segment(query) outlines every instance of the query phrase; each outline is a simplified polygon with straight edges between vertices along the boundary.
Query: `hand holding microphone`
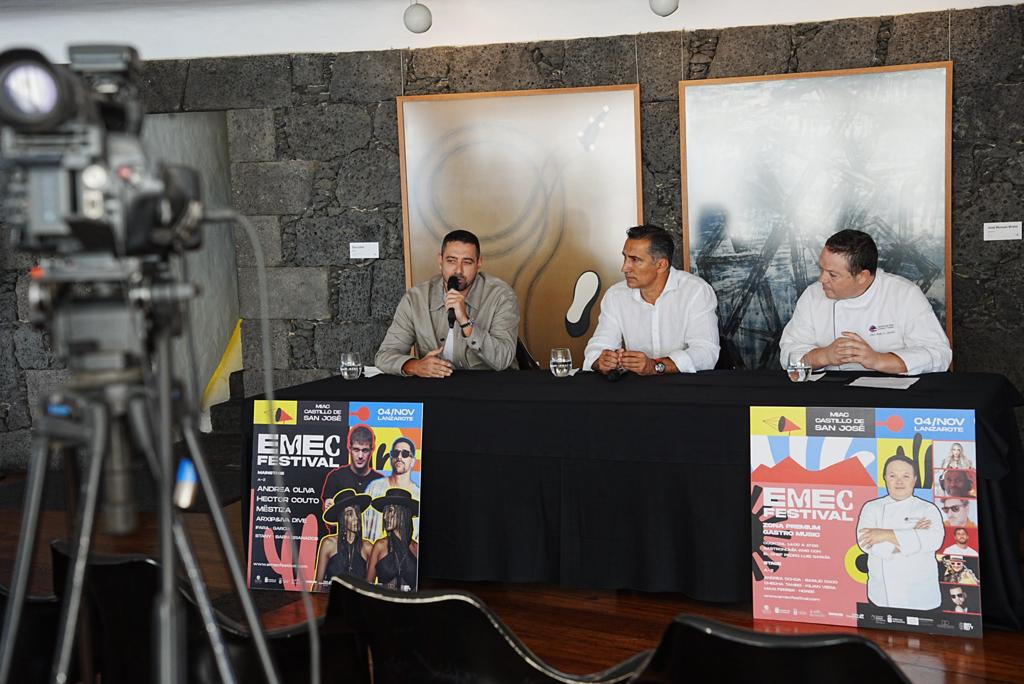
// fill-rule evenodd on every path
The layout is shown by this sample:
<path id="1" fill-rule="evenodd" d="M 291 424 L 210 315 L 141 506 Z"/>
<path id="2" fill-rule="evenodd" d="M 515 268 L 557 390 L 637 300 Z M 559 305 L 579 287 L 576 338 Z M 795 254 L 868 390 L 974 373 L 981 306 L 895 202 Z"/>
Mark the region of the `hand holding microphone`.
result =
<path id="1" fill-rule="evenodd" d="M 452 275 L 447 282 L 447 293 L 444 297 L 444 305 L 447 306 L 447 313 L 449 313 L 449 328 L 455 328 L 457 324 L 460 328 L 464 329 L 472 323 L 469 317 L 469 311 L 467 307 L 465 294 L 460 287 L 459 275 Z"/>
<path id="2" fill-rule="evenodd" d="M 459 275 L 450 275 L 447 284 L 447 291 L 452 292 L 454 289 L 457 293 L 459 290 Z M 449 306 L 449 328 L 455 328 L 455 306 Z"/>

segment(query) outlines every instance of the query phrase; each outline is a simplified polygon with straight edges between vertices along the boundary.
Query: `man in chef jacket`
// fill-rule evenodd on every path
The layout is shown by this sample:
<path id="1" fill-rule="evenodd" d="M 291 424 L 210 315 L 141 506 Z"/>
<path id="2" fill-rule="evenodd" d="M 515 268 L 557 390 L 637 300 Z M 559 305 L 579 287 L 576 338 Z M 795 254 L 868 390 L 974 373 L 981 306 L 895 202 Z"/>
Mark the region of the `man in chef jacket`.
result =
<path id="1" fill-rule="evenodd" d="M 847 229 L 834 234 L 827 240 L 819 258 L 821 273 L 817 281 L 806 288 L 798 300 L 791 319 L 784 329 L 780 342 L 780 359 L 782 367 L 801 359 L 814 369 L 868 370 L 911 375 L 948 370 L 952 355 L 949 341 L 926 297 L 913 282 L 878 268 L 878 251 L 873 239 L 864 232 Z"/>
<path id="2" fill-rule="evenodd" d="M 945 538 L 941 514 L 934 504 L 913 495 L 917 479 L 917 470 L 912 460 L 900 454 L 889 458 L 884 467 L 883 475 L 888 495 L 868 502 L 862 507 L 857 525 L 858 546 L 868 555 L 868 598 L 875 606 L 925 610 L 937 608 L 941 602 L 938 567 L 934 556 Z"/>

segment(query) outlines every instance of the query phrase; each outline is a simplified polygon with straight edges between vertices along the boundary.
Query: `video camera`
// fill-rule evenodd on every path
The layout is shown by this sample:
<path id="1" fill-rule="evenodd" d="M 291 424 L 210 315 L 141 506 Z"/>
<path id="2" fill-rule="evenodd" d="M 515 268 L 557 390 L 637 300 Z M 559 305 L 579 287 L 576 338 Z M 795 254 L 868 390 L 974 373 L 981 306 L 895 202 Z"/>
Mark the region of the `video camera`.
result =
<path id="1" fill-rule="evenodd" d="M 140 463 L 148 464 L 157 496 L 161 583 L 152 651 L 161 682 L 183 681 L 187 672 L 176 568 L 179 556 L 192 587 L 222 682 L 237 681 L 183 522 L 174 511 L 175 435 L 184 434 L 189 457 L 208 502 L 219 500 L 198 440 L 192 398 L 198 394 L 193 362 L 192 389 L 183 389 L 172 373 L 172 342 L 188 328 L 187 304 L 198 292 L 189 281 L 184 251 L 200 247 L 202 222 L 229 219 L 245 228 L 258 254 L 259 244 L 251 224 L 228 209 L 205 215 L 199 200 L 199 176 L 194 170 L 148 162 L 139 136 L 144 111 L 137 90 L 138 55 L 130 46 L 70 46 L 70 67 L 55 66 L 35 50 L 15 49 L 0 53 L 0 201 L 13 248 L 39 255 L 39 265 L 32 269 L 28 295 L 33 321 L 49 329 L 53 351 L 68 364 L 72 380 L 46 399 L 36 426 L 10 597 L 0 630 L 0 684 L 11 681 L 20 616 L 27 591 L 49 456 L 63 453 L 70 482 L 77 479 L 77 456 L 86 464 L 81 486 L 68 484 L 79 502 L 60 629 L 53 657 L 52 681 L 68 681 L 76 631 L 82 643 L 91 622 L 87 614 L 78 625 L 91 535 L 101 489 L 108 533 L 125 535 L 136 529 L 134 471 Z M 209 510 L 267 682 L 280 682 L 221 509 L 211 504 Z M 308 596 L 303 596 L 313 653 L 319 653 L 314 611 Z M 92 672 L 88 649 L 79 649 L 82 672 Z M 310 671 L 321 671 L 315 658 Z"/>
<path id="2" fill-rule="evenodd" d="M 0 192 L 14 247 L 29 252 L 61 255 L 106 254 L 117 257 L 167 254 L 172 248 L 197 249 L 201 241 L 198 173 L 188 168 L 148 163 L 139 138 L 144 110 L 137 93 L 138 57 L 136 50 L 127 46 L 88 45 L 69 47 L 69 68 L 52 64 L 40 53 L 30 49 L 13 49 L 0 54 L 0 168 L 7 179 Z"/>
<path id="3" fill-rule="evenodd" d="M 139 62 L 136 50 L 130 46 L 89 45 L 69 47 L 69 67 L 54 65 L 35 49 L 12 49 L 0 54 L 0 195 L 12 248 L 42 256 L 28 289 L 31 321 L 50 330 L 53 350 L 74 371 L 113 371 L 140 367 L 151 346 L 150 334 L 159 325 L 178 335 L 182 322 L 178 304 L 195 297 L 195 286 L 177 281 L 169 256 L 200 247 L 203 209 L 199 201 L 199 175 L 192 169 L 148 161 L 139 136 L 144 112 L 137 88 Z"/>

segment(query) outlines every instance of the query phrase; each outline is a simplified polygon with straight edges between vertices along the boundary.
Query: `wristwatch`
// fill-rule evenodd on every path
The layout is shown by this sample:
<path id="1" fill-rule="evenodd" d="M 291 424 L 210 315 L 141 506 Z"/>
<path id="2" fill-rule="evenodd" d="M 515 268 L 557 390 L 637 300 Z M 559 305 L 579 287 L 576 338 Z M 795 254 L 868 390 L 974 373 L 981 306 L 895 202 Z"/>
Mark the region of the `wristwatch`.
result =
<path id="1" fill-rule="evenodd" d="M 459 325 L 460 329 L 464 330 L 469 327 L 474 325 L 475 321 L 471 318 L 464 323 L 460 324 Z"/>
<path id="2" fill-rule="evenodd" d="M 659 374 L 664 374 L 666 370 L 666 366 L 664 362 L 660 361 L 656 361 L 654 367 L 655 373 L 661 375 Z"/>

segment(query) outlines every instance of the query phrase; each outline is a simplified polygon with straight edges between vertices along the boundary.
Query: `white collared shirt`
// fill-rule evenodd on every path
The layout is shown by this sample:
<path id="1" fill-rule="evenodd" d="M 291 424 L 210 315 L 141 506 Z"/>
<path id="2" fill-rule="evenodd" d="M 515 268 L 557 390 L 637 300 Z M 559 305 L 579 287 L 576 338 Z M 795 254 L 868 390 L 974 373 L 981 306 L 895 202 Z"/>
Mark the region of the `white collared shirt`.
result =
<path id="1" fill-rule="evenodd" d="M 639 289 L 630 289 L 624 280 L 610 287 L 602 299 L 598 325 L 584 352 L 583 369 L 590 370 L 602 351 L 623 348 L 630 351 L 640 351 L 652 358 L 670 357 L 680 372 L 693 372 L 713 368 L 719 357 L 719 335 L 717 315 L 717 299 L 712 288 L 702 278 L 671 267 L 669 277 L 664 289 L 653 305 L 644 301 Z"/>
<path id="2" fill-rule="evenodd" d="M 780 339 L 780 363 L 785 368 L 790 358 L 799 358 L 813 349 L 828 346 L 845 331 L 855 332 L 876 351 L 882 353 L 894 353 L 902 359 L 907 368 L 907 376 L 948 370 L 952 355 L 950 344 L 927 299 L 916 284 L 900 276 L 887 273 L 878 268 L 873 282 L 865 292 L 857 297 L 839 300 L 828 299 L 819 281 L 809 285 L 801 295 Z M 838 368 L 844 370 L 864 370 L 860 364 L 848 363 Z"/>

